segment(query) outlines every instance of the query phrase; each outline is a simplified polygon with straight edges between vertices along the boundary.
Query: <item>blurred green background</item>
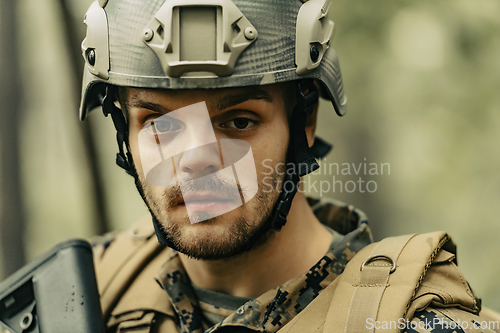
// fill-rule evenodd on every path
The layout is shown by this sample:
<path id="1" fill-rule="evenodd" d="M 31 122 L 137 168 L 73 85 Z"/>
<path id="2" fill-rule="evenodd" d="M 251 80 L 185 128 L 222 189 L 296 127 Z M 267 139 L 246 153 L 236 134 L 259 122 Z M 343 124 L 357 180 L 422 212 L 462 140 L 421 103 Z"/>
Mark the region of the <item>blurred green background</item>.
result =
<path id="1" fill-rule="evenodd" d="M 348 101 L 348 115 L 338 118 L 329 103 L 323 102 L 320 109 L 318 134 L 336 146 L 323 163 L 337 163 L 346 174 L 344 163 L 350 163 L 351 175 L 321 172 L 308 178 L 305 182 L 324 181 L 332 185 L 332 176 L 343 184 L 323 195 L 351 203 L 368 213 L 376 238 L 407 233 L 446 230 L 458 245 L 459 266 L 475 291 L 483 298 L 483 303 L 500 311 L 500 290 L 497 286 L 500 264 L 498 257 L 500 228 L 497 218 L 500 199 L 499 149 L 500 135 L 500 2 L 496 0 L 415 0 L 411 1 L 377 0 L 333 0 L 330 13 L 337 27 L 332 44 L 339 55 Z M 3 169 L 12 157 L 6 148 L 14 141 L 19 143 L 19 165 L 24 216 L 9 219 L 4 199 L 0 211 L 4 217 L 0 225 L 3 241 L 12 239 L 12 228 L 24 225 L 24 239 L 20 236 L 16 246 L 3 246 L 0 255 L 0 280 L 14 268 L 5 264 L 9 258 L 17 258 L 18 265 L 37 256 L 62 240 L 73 237 L 89 238 L 98 232 L 98 216 L 102 216 L 110 229 L 124 229 L 147 212 L 129 176 L 115 165 L 116 144 L 113 124 L 98 112 L 91 113 L 89 130 L 97 150 L 95 162 L 102 172 L 103 189 L 96 194 L 88 156 L 89 137 L 82 134 L 82 125 L 78 120 L 81 59 L 75 60 L 85 27 L 82 21 L 90 0 L 1 0 L 0 13 L 17 6 L 16 22 L 1 27 L 0 48 L 17 50 L 18 72 L 7 75 L 12 63 L 2 58 L 0 89 L 6 91 L 14 77 L 19 77 L 23 93 L 16 117 L 19 121 L 19 134 L 0 136 L 4 142 L 0 154 Z M 371 169 L 370 163 L 390 164 L 390 174 L 371 175 L 363 170 L 364 162 Z M 7 198 L 11 195 L 4 172 L 4 179 L 0 179 L 0 197 Z M 359 178 L 366 184 L 369 180 L 372 193 L 359 191 Z M 11 109 L 6 101 L 0 101 L 2 115 Z M 351 164 L 362 169 L 357 176 Z M 356 182 L 357 188 L 351 194 L 352 184 Z M 10 127 L 3 126 L 5 135 Z"/>

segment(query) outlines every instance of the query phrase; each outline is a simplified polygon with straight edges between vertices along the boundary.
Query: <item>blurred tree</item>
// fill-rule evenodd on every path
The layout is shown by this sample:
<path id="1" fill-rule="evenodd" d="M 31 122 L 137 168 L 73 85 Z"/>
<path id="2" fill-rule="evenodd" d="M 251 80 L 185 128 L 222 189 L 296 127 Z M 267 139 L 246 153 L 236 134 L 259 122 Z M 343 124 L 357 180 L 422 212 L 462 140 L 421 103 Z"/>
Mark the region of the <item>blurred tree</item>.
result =
<path id="1" fill-rule="evenodd" d="M 91 181 L 90 187 L 95 208 L 96 214 L 93 226 L 96 234 L 102 234 L 110 230 L 110 220 L 105 198 L 105 193 L 103 177 L 99 164 L 99 155 L 96 148 L 97 144 L 95 135 L 93 135 L 92 124 L 89 120 L 77 127 L 81 129 L 80 134 L 84 144 L 87 163 Z M 69 50 L 70 61 L 72 72 L 72 80 L 75 91 L 74 96 L 78 96 L 74 102 L 74 109 L 77 110 L 79 103 L 79 94 L 81 90 L 81 75 L 84 64 L 80 50 L 80 44 L 85 36 L 85 31 L 84 26 L 72 11 L 73 7 L 70 0 L 59 0 L 58 2 L 61 9 L 62 19 L 66 40 L 66 44 Z"/>
<path id="2" fill-rule="evenodd" d="M 22 115 L 21 101 L 22 97 L 22 88 L 19 76 L 18 40 L 17 29 L 17 1 L 5 0 L 0 0 L 0 34 L 1 38 L 0 49 L 0 104 L 2 108 L 0 112 L 0 212 L 0 251 L 3 265 L 2 270 L 4 275 L 10 275 L 25 263 L 24 238 L 25 222 L 20 170 L 20 151 L 19 132 Z"/>

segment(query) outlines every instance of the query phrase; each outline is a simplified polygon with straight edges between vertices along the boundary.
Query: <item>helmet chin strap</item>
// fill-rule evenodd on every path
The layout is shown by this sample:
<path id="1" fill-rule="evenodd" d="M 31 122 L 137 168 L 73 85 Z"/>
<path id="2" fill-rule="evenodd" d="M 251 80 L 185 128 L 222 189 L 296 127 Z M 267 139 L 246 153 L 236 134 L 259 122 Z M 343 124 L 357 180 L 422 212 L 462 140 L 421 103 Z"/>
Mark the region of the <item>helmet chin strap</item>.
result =
<path id="1" fill-rule="evenodd" d="M 284 226 L 292 203 L 293 198 L 298 190 L 300 178 L 318 169 L 319 166 L 309 147 L 305 130 L 307 122 L 307 117 L 313 113 L 315 105 L 317 104 L 319 95 L 316 86 L 312 80 L 297 81 L 296 90 L 296 95 L 297 103 L 292 113 L 292 118 L 290 124 L 290 140 L 287 159 L 287 168 L 283 182 L 283 187 L 268 223 L 270 227 L 279 230 Z M 293 184 L 292 188 L 287 188 L 288 184 Z"/>
<path id="2" fill-rule="evenodd" d="M 282 184 L 281 191 L 270 215 L 266 222 L 265 226 L 252 236 L 247 245 L 249 251 L 262 236 L 272 229 L 279 231 L 286 223 L 293 199 L 299 188 L 300 177 L 308 174 L 318 169 L 319 166 L 309 147 L 305 130 L 307 122 L 307 117 L 313 113 L 315 105 L 317 104 L 319 95 L 316 86 L 312 80 L 297 81 L 296 88 L 296 95 L 297 103 L 293 110 L 290 125 L 290 139 L 287 157 L 287 169 Z"/>
<path id="3" fill-rule="evenodd" d="M 287 169 L 282 184 L 281 191 L 271 213 L 264 226 L 253 236 L 249 240 L 246 250 L 250 250 L 261 237 L 271 229 L 280 230 L 286 223 L 293 199 L 299 188 L 300 177 L 315 171 L 319 166 L 309 147 L 305 130 L 307 119 L 313 112 L 319 96 L 316 86 L 312 80 L 301 80 L 296 83 L 296 97 L 297 103 L 293 110 L 290 125 L 290 139 L 287 157 Z M 145 195 L 140 183 L 138 177 L 131 154 L 128 150 L 129 143 L 128 138 L 128 125 L 122 112 L 114 103 L 115 90 L 114 86 L 107 86 L 105 95 L 100 97 L 104 115 L 111 115 L 115 127 L 117 131 L 117 141 L 119 149 L 116 159 L 116 163 L 134 178 L 137 188 L 144 200 Z M 154 213 L 150 210 L 156 235 L 160 244 L 175 248 L 174 244 L 157 219 Z"/>
<path id="4" fill-rule="evenodd" d="M 121 109 L 120 109 L 114 104 L 116 88 L 112 86 L 107 85 L 104 97 L 99 95 L 104 115 L 106 116 L 111 115 L 117 134 L 117 140 L 119 151 L 116 156 L 116 164 L 133 177 L 136 187 L 147 206 L 151 214 L 156 235 L 159 243 L 168 246 L 177 250 L 176 246 L 167 233 L 163 229 L 160 223 L 147 203 L 144 191 L 139 180 L 138 174 L 134 164 L 132 156 L 128 149 L 129 145 L 129 138 L 128 125 Z"/>

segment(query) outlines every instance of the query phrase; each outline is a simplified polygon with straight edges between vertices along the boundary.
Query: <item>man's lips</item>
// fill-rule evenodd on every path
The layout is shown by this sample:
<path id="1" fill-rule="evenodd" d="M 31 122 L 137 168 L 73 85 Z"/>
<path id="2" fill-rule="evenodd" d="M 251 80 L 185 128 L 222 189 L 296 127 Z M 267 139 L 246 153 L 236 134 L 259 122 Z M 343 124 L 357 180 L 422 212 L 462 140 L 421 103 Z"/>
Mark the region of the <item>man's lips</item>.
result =
<path id="1" fill-rule="evenodd" d="M 192 192 L 185 194 L 183 194 L 183 199 L 178 203 L 180 204 L 202 202 L 226 202 L 233 201 L 233 198 L 228 198 L 227 196 L 223 196 L 214 192 L 210 191 L 205 191 L 201 192 Z"/>
<path id="2" fill-rule="evenodd" d="M 236 199 L 240 198 L 232 198 L 218 194 L 214 192 L 208 191 L 204 191 L 202 192 L 192 192 L 182 196 L 183 197 L 177 205 L 180 206 L 186 206 L 189 211 L 207 211 L 226 210 L 234 205 L 234 209 L 241 204 L 236 204 Z"/>

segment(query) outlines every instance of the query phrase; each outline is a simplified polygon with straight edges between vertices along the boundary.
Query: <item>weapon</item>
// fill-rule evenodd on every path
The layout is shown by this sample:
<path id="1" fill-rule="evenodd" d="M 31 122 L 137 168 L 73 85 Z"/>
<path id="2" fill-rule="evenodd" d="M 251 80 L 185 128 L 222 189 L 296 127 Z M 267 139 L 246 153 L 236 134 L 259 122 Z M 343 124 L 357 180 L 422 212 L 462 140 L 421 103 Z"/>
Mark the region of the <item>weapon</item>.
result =
<path id="1" fill-rule="evenodd" d="M 35 260 L 23 267 L 0 284 L 0 333 L 101 333 L 105 332 L 94 269 L 91 246 L 86 240 L 74 239 L 59 244 Z"/>

